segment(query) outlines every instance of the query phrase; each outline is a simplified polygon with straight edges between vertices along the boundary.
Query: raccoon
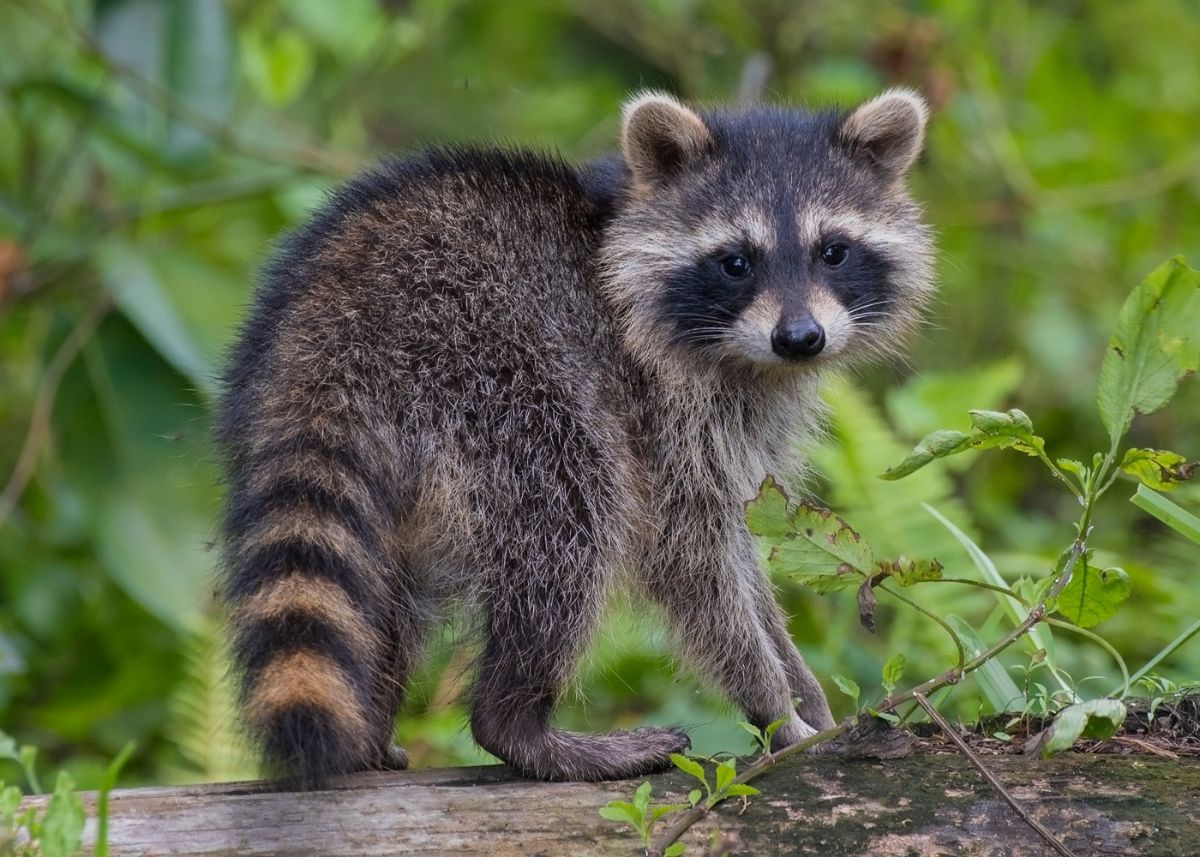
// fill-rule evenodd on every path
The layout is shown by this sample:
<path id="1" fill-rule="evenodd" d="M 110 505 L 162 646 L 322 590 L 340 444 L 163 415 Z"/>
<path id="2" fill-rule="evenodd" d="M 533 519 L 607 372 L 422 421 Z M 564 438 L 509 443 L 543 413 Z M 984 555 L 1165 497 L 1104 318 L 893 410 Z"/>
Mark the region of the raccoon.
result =
<path id="1" fill-rule="evenodd" d="M 764 107 L 702 113 L 658 92 L 639 95 L 624 106 L 619 155 L 582 167 L 527 150 L 441 149 L 386 163 L 340 189 L 307 226 L 285 239 L 269 266 L 226 373 L 218 430 L 227 471 L 223 574 L 244 716 L 272 769 L 303 787 L 318 787 L 339 773 L 405 765 L 404 752 L 392 747 L 394 721 L 427 637 L 452 604 L 470 604 L 482 637 L 469 708 L 476 742 L 523 774 L 545 780 L 600 780 L 639 776 L 664 767 L 690 744 L 683 730 L 653 727 L 588 736 L 554 728 L 551 715 L 617 583 L 659 610 L 674 634 L 680 659 L 707 674 L 754 725 L 785 719 L 774 746 L 789 745 L 833 724 L 822 689 L 791 640 L 744 522 L 744 507 L 766 475 L 795 473 L 799 443 L 819 429 L 818 380 L 825 371 L 896 352 L 932 290 L 932 238 L 904 182 L 922 147 L 928 109 L 917 93 L 894 89 L 846 113 Z"/>

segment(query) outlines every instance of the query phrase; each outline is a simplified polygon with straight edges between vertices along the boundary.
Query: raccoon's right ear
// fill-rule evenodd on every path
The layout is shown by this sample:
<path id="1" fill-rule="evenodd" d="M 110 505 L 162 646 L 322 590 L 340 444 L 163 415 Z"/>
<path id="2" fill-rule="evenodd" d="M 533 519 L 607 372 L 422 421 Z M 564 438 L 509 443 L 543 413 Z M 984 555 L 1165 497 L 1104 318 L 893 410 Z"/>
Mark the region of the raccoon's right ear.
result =
<path id="1" fill-rule="evenodd" d="M 924 99 L 914 89 L 894 88 L 861 105 L 844 118 L 839 129 L 840 138 L 853 154 L 864 158 L 885 175 L 892 178 L 902 177 L 910 168 L 922 151 L 929 109 Z"/>
<path id="2" fill-rule="evenodd" d="M 706 153 L 712 146 L 712 135 L 699 115 L 668 95 L 655 92 L 643 92 L 627 102 L 623 112 L 621 139 L 623 154 L 632 176 L 634 188 L 648 189 L 660 184 L 676 174 L 690 162 Z"/>

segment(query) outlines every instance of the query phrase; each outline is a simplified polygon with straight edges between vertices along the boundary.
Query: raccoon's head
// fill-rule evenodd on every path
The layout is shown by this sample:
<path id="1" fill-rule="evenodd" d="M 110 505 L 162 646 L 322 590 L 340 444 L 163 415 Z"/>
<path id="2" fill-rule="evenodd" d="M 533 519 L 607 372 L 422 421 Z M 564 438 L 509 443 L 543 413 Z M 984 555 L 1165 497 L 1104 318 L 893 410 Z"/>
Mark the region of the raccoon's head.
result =
<path id="1" fill-rule="evenodd" d="M 846 114 L 767 107 L 735 112 L 698 113 L 663 94 L 645 93 L 628 102 L 623 115 L 622 148 L 630 185 L 607 230 L 603 252 L 604 287 L 623 312 L 628 344 L 647 362 L 679 365 L 679 359 L 786 372 L 897 353 L 932 289 L 932 236 L 905 187 L 906 174 L 921 151 L 928 111 L 924 101 L 910 90 L 891 90 Z"/>

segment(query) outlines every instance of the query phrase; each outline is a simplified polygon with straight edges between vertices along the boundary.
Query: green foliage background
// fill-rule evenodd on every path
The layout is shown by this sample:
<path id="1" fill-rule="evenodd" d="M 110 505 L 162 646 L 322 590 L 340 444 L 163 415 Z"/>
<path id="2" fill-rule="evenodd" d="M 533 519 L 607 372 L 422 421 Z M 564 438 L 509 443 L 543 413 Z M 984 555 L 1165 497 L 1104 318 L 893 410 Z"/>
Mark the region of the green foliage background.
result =
<path id="1" fill-rule="evenodd" d="M 1187 0 L 860 4 L 843 0 L 708 0 L 487 2 L 483 0 L 9 0 L 0 10 L 0 729 L 42 746 L 45 763 L 65 765 L 82 786 L 95 786 L 106 761 L 131 737 L 139 742 L 127 782 L 221 779 L 252 774 L 236 736 L 211 596 L 214 555 L 209 549 L 220 495 L 207 436 L 215 373 L 271 243 L 321 201 L 324 190 L 384 153 L 438 142 L 499 138 L 588 158 L 613 146 L 620 100 L 638 86 L 662 87 L 696 100 L 731 101 L 766 74 L 765 98 L 813 105 L 850 104 L 897 82 L 921 87 L 936 108 L 928 149 L 913 181 L 940 233 L 942 297 L 909 362 L 835 386 L 833 432 L 815 451 L 814 494 L 840 510 L 881 552 L 939 558 L 956 577 L 973 574 L 963 549 L 919 504 L 931 502 L 986 547 L 1007 577 L 1043 576 L 1070 534 L 1073 501 L 1033 463 L 1013 456 L 961 457 L 894 484 L 875 478 L 929 429 L 966 424 L 966 408 L 1022 407 L 1057 454 L 1084 458 L 1107 444 L 1093 407 L 1097 368 L 1123 296 L 1160 260 L 1178 253 L 1200 260 L 1200 8 Z M 730 712 L 698 682 L 679 677 L 657 625 L 618 605 L 562 718 L 577 729 L 660 721 L 690 724 L 700 751 L 751 749 Z M 1134 594 L 1120 614 L 1097 629 L 1137 667 L 1200 613 L 1195 549 L 1120 500 L 1120 489 L 1100 509 L 1096 561 L 1128 570 Z M 882 604 L 875 637 L 858 626 L 853 597 L 815 596 L 781 580 L 794 633 L 819 674 L 846 673 L 876 698 L 880 667 L 891 652 L 905 652 L 913 679 L 949 665 L 950 644 L 928 619 Z M 479 760 L 454 700 L 470 661 L 437 646 L 398 731 L 420 765 Z M 1200 455 L 1200 401 L 1192 381 L 1168 410 L 1134 424 L 1132 443 Z M 930 609 L 964 616 L 986 635 L 995 600 L 977 591 L 932 587 L 917 594 Z M 1095 693 L 1111 689 L 1115 671 L 1102 650 L 1061 638 L 1057 658 Z M 1159 670 L 1177 680 L 1200 677 L 1200 646 L 1193 641 Z M 984 706 L 971 680 L 944 703 L 969 717 Z M 1175 498 L 1195 507 L 1200 491 L 1185 488 Z M 828 685 L 841 714 L 850 704 Z"/>

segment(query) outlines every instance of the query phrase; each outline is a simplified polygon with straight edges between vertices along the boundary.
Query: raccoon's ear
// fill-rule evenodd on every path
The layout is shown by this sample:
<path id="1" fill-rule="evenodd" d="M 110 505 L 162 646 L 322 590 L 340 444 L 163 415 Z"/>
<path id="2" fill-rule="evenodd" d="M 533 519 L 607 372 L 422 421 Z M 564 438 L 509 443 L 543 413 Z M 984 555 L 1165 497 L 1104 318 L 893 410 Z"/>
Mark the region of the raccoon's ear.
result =
<path id="1" fill-rule="evenodd" d="M 653 187 L 677 173 L 689 163 L 709 150 L 712 144 L 712 136 L 700 116 L 668 95 L 654 92 L 643 92 L 632 99 L 624 106 L 621 136 L 622 151 L 636 187 L 646 188 Z"/>
<path id="2" fill-rule="evenodd" d="M 850 113 L 842 122 L 838 134 L 842 142 L 849 146 L 852 153 L 867 158 L 878 169 L 893 179 L 899 177 L 908 171 L 922 150 L 929 109 L 924 99 L 912 89 L 897 88 L 888 91 L 863 104 Z"/>

